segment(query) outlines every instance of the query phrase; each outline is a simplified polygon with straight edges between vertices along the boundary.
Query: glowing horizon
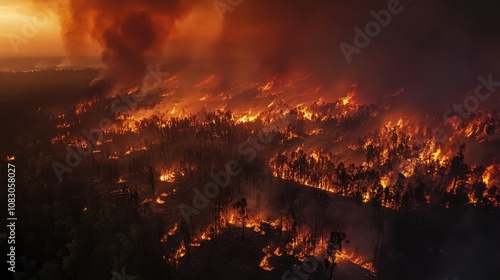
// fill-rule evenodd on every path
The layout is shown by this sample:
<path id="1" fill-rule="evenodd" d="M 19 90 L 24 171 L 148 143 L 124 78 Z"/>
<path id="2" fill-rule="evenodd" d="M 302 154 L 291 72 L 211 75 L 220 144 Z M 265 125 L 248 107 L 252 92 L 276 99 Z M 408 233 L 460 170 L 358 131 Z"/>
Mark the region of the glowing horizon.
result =
<path id="1" fill-rule="evenodd" d="M 27 57 L 64 56 L 68 55 L 61 32 L 62 28 L 60 18 L 55 12 L 44 6 L 35 4 L 32 0 L 17 1 L 9 0 L 2 0 L 0 4 L 0 57 Z M 196 7 L 182 22 L 178 24 L 165 48 L 174 52 L 185 49 L 179 46 L 189 43 L 194 53 L 204 49 L 216 36 L 220 30 L 222 23 L 213 10 L 202 5 Z M 84 46 L 85 50 L 84 56 L 96 57 L 101 55 L 102 47 L 96 42 L 89 39 Z"/>

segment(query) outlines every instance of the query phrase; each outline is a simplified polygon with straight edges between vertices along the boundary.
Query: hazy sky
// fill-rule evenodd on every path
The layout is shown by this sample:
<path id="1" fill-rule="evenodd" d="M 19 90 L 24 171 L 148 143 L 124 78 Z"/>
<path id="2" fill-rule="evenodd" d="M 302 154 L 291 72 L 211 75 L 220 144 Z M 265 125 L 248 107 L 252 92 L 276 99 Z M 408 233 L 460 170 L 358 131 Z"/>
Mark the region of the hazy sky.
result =
<path id="1" fill-rule="evenodd" d="M 240 3 L 224 13 L 224 20 L 219 17 L 212 0 L 67 0 L 74 4 L 72 12 L 63 28 L 66 33 L 64 40 L 78 55 L 82 48 L 87 55 L 99 55 L 103 50 L 121 70 L 125 59 L 133 58 L 136 52 L 124 53 L 123 49 L 139 47 L 148 37 L 148 27 L 167 55 L 188 54 L 207 54 L 216 59 L 210 64 L 219 75 L 251 71 L 258 74 L 285 75 L 298 69 L 315 77 L 319 84 L 339 84 L 343 88 L 355 81 L 360 82 L 360 92 L 369 92 L 363 86 L 382 95 L 393 93 L 402 87 L 406 88 L 408 97 L 414 99 L 412 106 L 428 107 L 443 102 L 452 102 L 477 86 L 477 76 L 493 73 L 495 82 L 500 76 L 500 21 L 498 0 L 300 0 L 218 0 L 219 3 Z M 0 48 L 0 56 L 63 55 L 65 51 L 59 18 L 52 12 L 44 24 L 35 24 L 37 12 L 43 22 L 43 9 L 33 7 L 30 0 L 14 1 L 0 0 Z M 399 2 L 401 12 L 392 15 L 390 23 L 371 38 L 369 44 L 360 48 L 349 64 L 339 46 L 342 42 L 354 46 L 357 35 L 356 28 L 366 30 L 366 26 L 375 20 L 372 13 L 387 9 L 391 2 Z M 168 39 L 164 40 L 155 31 L 159 25 L 139 25 L 144 9 L 161 20 L 149 22 L 171 24 L 169 9 L 187 11 L 174 19 L 175 28 L 168 28 Z M 234 65 L 232 58 L 246 58 L 246 64 Z M 18 40 L 17 52 L 8 39 Z M 100 40 L 100 46 L 88 39 L 93 36 L 93 40 Z M 435 101 L 430 104 L 425 97 L 432 97 Z M 144 56 L 149 54 L 150 48 L 144 48 Z M 58 0 L 35 0 L 41 2 L 53 2 Z M 129 19 L 131 24 L 124 24 L 123 19 Z M 193 6 L 185 10 L 182 4 Z M 102 23 L 98 29 L 96 21 Z"/>
<path id="2" fill-rule="evenodd" d="M 61 33 L 60 20 L 57 14 L 46 8 L 40 8 L 40 5 L 35 5 L 32 0 L 0 0 L 0 56 L 13 56 L 17 57 L 39 55 L 65 55 L 65 49 Z M 181 38 L 185 40 L 188 38 L 193 38 L 202 39 L 206 42 L 213 40 L 221 26 L 222 22 L 212 5 L 212 1 L 206 1 L 201 5 L 196 6 L 195 10 L 177 26 L 176 34 L 172 34 L 172 38 Z M 86 46 L 88 55 L 100 55 L 102 48 L 95 42 L 89 40 Z M 190 44 L 195 48 L 204 48 L 204 44 Z M 171 48 L 175 46 L 176 43 L 174 39 L 170 44 Z M 59 0 L 62 2 L 69 2 L 69 0 Z M 58 2 L 58 0 L 49 0 L 54 2 Z"/>
<path id="3" fill-rule="evenodd" d="M 0 3 L 0 38 L 0 55 L 5 56 L 25 56 L 42 54 L 47 55 L 57 54 L 59 55 L 64 53 L 64 49 L 60 35 L 60 31 L 57 17 L 53 14 L 42 13 L 33 7 L 30 1 L 25 0 L 21 1 L 15 1 L 1 0 Z M 44 17 L 37 17 L 37 15 L 44 15 Z"/>

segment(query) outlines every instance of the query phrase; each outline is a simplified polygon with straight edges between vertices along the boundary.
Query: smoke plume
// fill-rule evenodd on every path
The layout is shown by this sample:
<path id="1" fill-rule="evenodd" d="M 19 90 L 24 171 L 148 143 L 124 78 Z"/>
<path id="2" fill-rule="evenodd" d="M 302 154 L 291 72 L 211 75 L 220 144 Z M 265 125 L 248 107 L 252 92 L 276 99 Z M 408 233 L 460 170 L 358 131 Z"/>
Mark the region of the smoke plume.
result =
<path id="1" fill-rule="evenodd" d="M 116 86 L 123 87 L 132 86 L 138 84 L 146 72 L 146 60 L 148 56 L 160 54 L 169 36 L 176 27 L 176 23 L 187 15 L 195 1 L 185 0 L 144 0 L 140 1 L 130 0 L 71 0 L 59 12 L 64 43 L 70 58 L 77 58 L 85 54 L 89 41 L 97 42 L 102 48 L 102 61 L 107 66 L 100 78 L 113 82 Z"/>
<path id="2" fill-rule="evenodd" d="M 500 23 L 492 11 L 496 9 L 493 1 L 434 1 L 378 0 L 374 1 L 354 0 L 349 2 L 316 0 L 277 0 L 273 1 L 255 0 L 245 1 L 232 11 L 225 13 L 222 32 L 214 45 L 215 55 L 220 74 L 234 74 L 283 76 L 295 73 L 301 76 L 309 75 L 319 84 L 326 86 L 332 85 L 334 89 L 347 88 L 354 82 L 359 82 L 360 93 L 372 99 L 396 92 L 401 87 L 406 88 L 404 96 L 415 111 L 428 109 L 432 106 L 440 109 L 475 87 L 477 75 L 499 72 L 498 56 L 493 54 L 500 44 L 500 40 L 494 34 Z M 343 42 L 355 46 L 355 26 L 364 31 L 368 22 L 375 21 L 372 13 L 388 9 L 389 3 L 398 3 L 402 11 L 397 14 L 392 14 L 390 22 L 371 38 L 368 45 L 360 48 L 360 52 L 351 56 L 351 63 L 347 62 L 339 46 Z M 236 58 L 245 61 L 239 65 L 233 62 Z M 341 90 L 337 95 L 345 94 Z M 429 99 L 434 101 L 429 105 Z"/>

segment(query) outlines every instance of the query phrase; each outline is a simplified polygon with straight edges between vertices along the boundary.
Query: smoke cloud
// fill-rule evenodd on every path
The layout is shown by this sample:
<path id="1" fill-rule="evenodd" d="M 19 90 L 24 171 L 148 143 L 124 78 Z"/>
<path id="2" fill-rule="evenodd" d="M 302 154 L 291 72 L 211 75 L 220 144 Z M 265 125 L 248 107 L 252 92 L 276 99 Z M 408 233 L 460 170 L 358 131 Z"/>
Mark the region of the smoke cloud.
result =
<path id="1" fill-rule="evenodd" d="M 433 109 L 438 110 L 464 95 L 475 86 L 477 75 L 500 72 L 499 56 L 494 54 L 500 45 L 499 37 L 494 35 L 500 24 L 499 19 L 494 14 L 496 4 L 492 1 L 431 1 L 381 0 L 371 1 L 355 0 L 348 3 L 341 1 L 305 0 L 277 0 L 273 1 L 253 0 L 243 2 L 232 11 L 225 13 L 223 29 L 213 48 L 220 74 L 235 75 L 242 73 L 248 76 L 258 75 L 284 76 L 294 74 L 308 74 L 326 89 L 339 88 L 348 89 L 353 82 L 359 82 L 359 91 L 365 97 L 372 100 L 395 92 L 402 87 L 406 89 L 403 96 L 415 111 Z M 343 41 L 354 46 L 355 26 L 364 31 L 368 22 L 375 21 L 371 11 L 387 10 L 390 2 L 399 3 L 402 11 L 392 16 L 387 26 L 383 27 L 358 54 L 353 54 L 351 64 L 347 62 L 339 46 Z M 240 64 L 234 63 L 235 59 L 244 60 Z M 345 90 L 335 93 L 338 98 Z"/>
<path id="2" fill-rule="evenodd" d="M 476 86 L 478 76 L 493 73 L 495 77 L 500 75 L 499 38 L 496 34 L 500 21 L 495 13 L 497 3 L 489 0 L 430 1 L 382 0 L 369 1 L 355 0 L 349 2 L 316 0 L 245 0 L 225 11 L 222 20 L 211 0 L 146 0 L 142 1 L 124 0 L 70 0 L 66 8 L 60 11 L 62 31 L 68 52 L 74 58 L 84 54 L 89 41 L 97 41 L 102 48 L 102 60 L 108 67 L 101 77 L 128 85 L 137 84 L 144 74 L 147 56 L 161 54 L 167 45 L 165 56 L 184 55 L 192 58 L 203 57 L 206 65 L 191 69 L 205 69 L 225 81 L 265 79 L 296 78 L 309 77 L 312 83 L 322 86 L 321 95 L 337 98 L 344 94 L 353 82 L 359 82 L 358 90 L 364 99 L 374 101 L 404 88 L 404 94 L 399 97 L 401 110 L 436 112 L 448 107 L 461 98 Z M 351 56 L 352 62 L 348 63 L 339 45 L 343 42 L 353 45 L 356 34 L 355 27 L 365 30 L 367 23 L 375 20 L 373 14 L 388 8 L 389 3 L 397 3 L 403 11 L 392 15 L 390 20 L 367 45 Z M 183 32 L 183 38 L 171 36 L 176 31 Z M 186 21 L 190 27 L 186 29 L 181 28 Z M 201 78 L 208 73 L 198 73 Z M 196 73 L 188 73 L 192 78 Z"/>
<path id="3" fill-rule="evenodd" d="M 70 58 L 77 59 L 85 54 L 89 41 L 97 42 L 102 48 L 102 61 L 107 66 L 100 78 L 113 82 L 117 87 L 125 87 L 137 85 L 141 80 L 146 72 L 146 59 L 150 56 L 160 54 L 168 38 L 176 27 L 176 23 L 188 15 L 196 1 L 182 0 L 144 0 L 140 1 L 130 0 L 71 0 L 59 12 L 64 43 Z"/>

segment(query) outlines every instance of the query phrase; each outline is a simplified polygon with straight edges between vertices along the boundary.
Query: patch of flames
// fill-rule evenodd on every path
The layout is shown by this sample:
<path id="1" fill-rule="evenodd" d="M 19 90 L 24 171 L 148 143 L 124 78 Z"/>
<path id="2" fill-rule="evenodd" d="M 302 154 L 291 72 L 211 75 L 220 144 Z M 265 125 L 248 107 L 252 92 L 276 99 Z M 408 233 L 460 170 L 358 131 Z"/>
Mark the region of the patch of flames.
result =
<path id="1" fill-rule="evenodd" d="M 338 252 L 336 256 L 336 261 L 340 261 L 345 260 L 349 261 L 369 271 L 374 274 L 376 273 L 376 270 L 374 266 L 371 262 L 364 261 L 362 257 L 360 256 L 355 255 L 353 252 L 349 253 L 349 254 L 344 251 L 340 252 Z"/>
<path id="2" fill-rule="evenodd" d="M 482 180 L 487 186 L 489 188 L 495 185 L 499 182 L 500 170 L 500 164 L 493 164 L 489 166 L 488 166 L 482 176 Z"/>
<path id="3" fill-rule="evenodd" d="M 160 195 L 159 198 L 158 196 L 155 202 L 158 204 L 165 204 L 165 201 L 161 199 Z"/>
<path id="4" fill-rule="evenodd" d="M 266 254 L 265 255 L 261 261 L 259 265 L 261 268 L 267 271 L 271 271 L 275 268 L 269 264 L 269 258 L 272 256 L 270 252 L 271 251 L 271 247 L 272 246 L 268 245 L 261 251 Z"/>
<path id="5" fill-rule="evenodd" d="M 174 267 L 178 267 L 180 263 L 180 259 L 184 256 L 185 256 L 187 251 L 185 246 L 184 241 L 182 241 L 180 246 L 174 253 L 169 256 L 168 261 L 170 264 L 176 266 Z"/>
<path id="6" fill-rule="evenodd" d="M 177 172 L 173 170 L 167 170 L 161 173 L 159 180 L 163 182 L 175 182 L 176 177 L 178 173 L 179 172 Z M 183 175 L 182 173 L 179 174 Z"/>

